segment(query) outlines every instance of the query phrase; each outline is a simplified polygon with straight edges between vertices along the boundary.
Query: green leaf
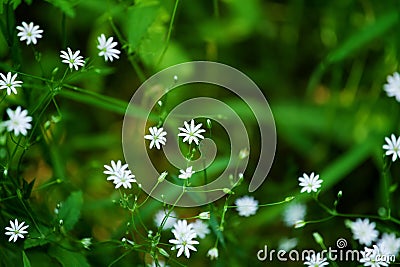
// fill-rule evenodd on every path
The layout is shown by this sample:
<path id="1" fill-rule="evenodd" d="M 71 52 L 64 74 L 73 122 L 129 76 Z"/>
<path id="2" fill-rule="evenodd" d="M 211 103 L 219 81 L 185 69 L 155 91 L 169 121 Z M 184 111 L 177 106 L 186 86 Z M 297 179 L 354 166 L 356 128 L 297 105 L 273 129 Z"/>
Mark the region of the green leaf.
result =
<path id="1" fill-rule="evenodd" d="M 33 180 L 29 183 L 27 183 L 24 179 L 23 182 L 23 197 L 24 199 L 28 199 L 30 196 L 36 179 Z"/>
<path id="2" fill-rule="evenodd" d="M 159 3 L 156 1 L 148 1 L 145 3 L 141 3 L 137 5 L 130 7 L 128 11 L 127 18 L 125 26 L 127 32 L 129 47 L 129 53 L 136 51 L 139 45 L 148 32 L 148 30 L 151 25 L 155 20 L 158 14 L 158 11 L 160 7 Z"/>
<path id="3" fill-rule="evenodd" d="M 80 253 L 70 251 L 58 246 L 53 246 L 48 250 L 49 255 L 53 257 L 59 261 L 63 267 L 68 267 L 72 266 L 77 267 L 90 267 L 90 266 L 85 257 Z"/>
<path id="4" fill-rule="evenodd" d="M 79 219 L 80 215 L 81 207 L 82 209 L 83 199 L 82 193 L 81 191 L 77 191 L 72 193 L 71 194 L 67 199 L 65 202 L 63 202 L 61 207 L 59 211 L 59 219 L 64 221 L 63 222 L 64 228 L 68 231 L 72 229 Z"/>
<path id="5" fill-rule="evenodd" d="M 31 267 L 31 265 L 29 259 L 26 254 L 25 251 L 22 251 L 23 261 L 23 266 L 26 267 Z"/>

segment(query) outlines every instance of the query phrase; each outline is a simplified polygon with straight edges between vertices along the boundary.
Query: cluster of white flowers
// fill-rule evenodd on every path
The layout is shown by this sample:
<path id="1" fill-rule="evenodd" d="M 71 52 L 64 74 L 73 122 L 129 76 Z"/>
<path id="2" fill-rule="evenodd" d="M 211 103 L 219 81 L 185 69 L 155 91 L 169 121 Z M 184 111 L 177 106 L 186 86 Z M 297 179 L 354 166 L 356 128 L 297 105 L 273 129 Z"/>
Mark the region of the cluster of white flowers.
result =
<path id="1" fill-rule="evenodd" d="M 305 192 L 309 193 L 318 191 L 318 188 L 320 188 L 323 181 L 319 179 L 319 174 L 315 175 L 313 171 L 309 176 L 305 173 L 304 172 L 303 176 L 298 178 L 299 182 L 299 186 L 304 187 L 301 189 L 301 193 Z"/>
<path id="2" fill-rule="evenodd" d="M 397 160 L 396 159 L 400 158 L 400 137 L 396 138 L 397 137 L 393 134 L 392 133 L 390 140 L 389 137 L 385 137 L 386 144 L 384 146 L 383 144 L 383 149 L 387 151 L 386 152 L 385 154 L 388 156 L 392 155 L 392 160 L 393 162 Z"/>
<path id="3" fill-rule="evenodd" d="M 18 222 L 18 219 L 15 219 L 15 221 L 10 220 L 10 227 L 5 227 L 5 231 L 6 229 L 5 235 L 9 235 L 10 236 L 8 241 L 11 242 L 11 241 L 16 242 L 17 239 L 20 238 L 24 238 L 24 234 L 26 234 L 29 232 L 25 230 L 30 226 L 28 225 L 24 225 L 25 223 L 24 221 L 21 223 Z"/>
<path id="4" fill-rule="evenodd" d="M 135 183 L 136 182 L 135 177 L 129 169 L 127 164 L 122 165 L 121 161 L 119 160 L 115 163 L 114 159 L 111 162 L 111 166 L 107 165 L 104 165 L 105 170 L 106 169 L 103 173 L 108 175 L 107 180 L 112 180 L 115 185 L 116 189 L 122 186 L 125 188 L 131 188 L 131 183 Z"/>
<path id="5" fill-rule="evenodd" d="M 198 251 L 197 250 L 194 246 L 199 244 L 199 242 L 194 239 L 198 236 L 197 235 L 193 228 L 193 224 L 188 224 L 186 220 L 178 220 L 174 225 L 174 227 L 172 231 L 173 234 L 175 239 L 170 239 L 169 242 L 173 245 L 172 250 L 177 250 L 177 257 L 180 257 L 183 253 L 188 259 L 190 256 L 190 250 L 194 251 Z"/>
<path id="6" fill-rule="evenodd" d="M 114 58 L 118 59 L 121 52 L 115 48 L 119 43 L 113 41 L 113 37 L 106 38 L 105 34 L 101 34 L 97 39 L 98 43 L 97 47 L 100 51 L 98 54 L 99 56 L 104 57 L 105 61 L 110 61 L 112 62 Z M 37 39 L 43 38 L 42 34 L 43 32 L 38 25 L 34 25 L 34 22 L 27 23 L 22 21 L 22 26 L 18 26 L 16 27 L 19 32 L 17 35 L 20 37 L 20 41 L 26 41 L 27 46 L 28 45 L 32 44 L 37 45 Z M 60 56 L 62 60 L 62 63 L 68 64 L 70 69 L 78 70 L 79 68 L 84 66 L 85 62 L 80 54 L 80 50 L 75 51 L 73 52 L 68 46 L 66 51 L 61 51 Z"/>
<path id="7" fill-rule="evenodd" d="M 360 259 L 360 263 L 363 263 L 364 266 L 389 266 L 389 261 L 390 257 L 394 257 L 398 255 L 400 251 L 400 238 L 397 238 L 394 233 L 383 233 L 379 240 L 379 232 L 375 228 L 375 222 L 370 222 L 368 218 L 364 219 L 358 218 L 356 221 L 348 223 L 348 227 L 349 226 L 353 235 L 353 239 L 357 240 L 360 245 L 365 245 L 364 251 L 360 253 L 362 253 L 363 258 Z"/>

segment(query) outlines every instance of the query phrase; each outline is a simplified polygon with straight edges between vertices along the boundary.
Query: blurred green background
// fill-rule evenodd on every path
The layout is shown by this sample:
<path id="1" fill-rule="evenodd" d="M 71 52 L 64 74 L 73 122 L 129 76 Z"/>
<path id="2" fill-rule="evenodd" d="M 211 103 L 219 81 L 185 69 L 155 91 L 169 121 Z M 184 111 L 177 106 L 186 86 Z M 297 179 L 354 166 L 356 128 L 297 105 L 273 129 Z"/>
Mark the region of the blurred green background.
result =
<path id="1" fill-rule="evenodd" d="M 230 65 L 248 75 L 261 89 L 268 100 L 275 118 L 277 130 L 277 149 L 274 163 L 266 181 L 253 195 L 261 203 L 275 202 L 299 193 L 297 178 L 304 173 L 318 172 L 323 180 L 320 200 L 331 207 L 339 190 L 344 192 L 337 209 L 343 213 L 375 214 L 384 203 L 384 187 L 381 177 L 384 137 L 399 130 L 399 103 L 385 95 L 382 88 L 387 76 L 398 69 L 400 46 L 399 1 L 344 0 L 326 1 L 313 0 L 271 1 L 251 0 L 157 1 L 89 0 L 3 1 L 1 17 L 3 33 L 0 37 L 0 68 L 3 73 L 11 69 L 45 78 L 61 78 L 65 68 L 59 58 L 59 51 L 68 47 L 91 59 L 89 68 L 68 76 L 67 83 L 84 89 L 62 88 L 55 96 L 62 118 L 51 104 L 39 119 L 43 124 L 54 116 L 61 119 L 49 128 L 35 133 L 41 140 L 24 155 L 22 177 L 29 182 L 36 178 L 34 190 L 29 202 L 39 221 L 50 229 L 57 224 L 53 210 L 57 203 L 66 199 L 72 191 L 83 191 L 83 203 L 81 217 L 70 234 L 71 238 L 94 237 L 91 251 L 80 250 L 91 266 L 106 266 L 127 251 L 108 240 L 120 240 L 124 235 L 128 213 L 112 202 L 120 197 L 103 173 L 103 165 L 114 159 L 122 159 L 121 130 L 124 113 L 131 96 L 144 80 L 163 68 L 179 63 L 196 60 L 210 60 Z M 197 252 L 188 260 L 181 257 L 179 261 L 189 266 L 259 266 L 268 264 L 257 260 L 256 253 L 266 245 L 275 248 L 282 237 L 300 238 L 299 248 L 319 248 L 311 236 L 316 230 L 323 236 L 326 244 L 334 246 L 339 236 L 351 240 L 351 233 L 344 225 L 344 218 L 334 218 L 322 223 L 308 225 L 301 230 L 284 227 L 281 214 L 286 205 L 261 208 L 254 217 L 242 218 L 233 210 L 228 211 L 224 233 L 225 247 L 221 246 L 219 260 L 210 263 L 205 255 L 216 239 L 213 234 L 201 241 Z M 25 89 L 17 96 L 7 97 L 7 104 L 2 102 L 2 110 L 11 105 L 23 104 L 28 109 L 34 106 L 49 89 L 45 83 L 32 77 L 22 76 Z M 101 33 L 116 37 L 123 51 L 119 60 L 106 64 L 97 56 L 96 39 Z M 44 30 L 44 36 L 34 48 L 19 42 L 14 28 L 23 21 L 32 21 Z M 25 250 L 33 266 L 57 266 L 47 244 Z M 22 266 L 20 255 L 15 251 L 22 248 L 21 244 L 9 244 L 3 237 L 0 243 L 1 257 Z M 141 210 L 144 223 L 154 230 L 153 216 L 163 205 L 152 199 Z M 131 252 L 114 266 L 139 266 L 150 259 L 143 253 Z M 307 221 L 327 217 L 314 201 L 299 196 L 308 206 Z M 16 203 L 2 200 L 0 207 L 9 214 L 23 214 Z M 250 178 L 258 159 L 257 153 L 251 153 L 245 176 Z M 249 126 L 249 135 L 254 137 L 251 150 L 257 151 L 259 135 L 255 124 Z M 238 100 L 233 96 L 220 91 L 210 94 L 234 105 Z M 169 99 L 170 108 L 186 98 L 199 95 L 194 91 L 192 95 L 176 95 Z M 178 215 L 184 217 L 195 215 L 204 208 L 194 209 L 177 209 Z M 392 164 L 392 184 L 398 184 L 400 167 Z M 379 230 L 400 230 L 389 223 L 377 222 Z M 248 178 L 231 199 L 247 193 Z M 301 262 L 283 263 L 274 262 L 273 266 L 301 266 Z M 63 181 L 40 190 L 43 185 L 58 179 Z M 212 206 L 221 208 L 224 200 L 216 202 Z M 391 215 L 400 217 L 398 207 Z M 3 215 L 1 226 L 9 224 Z M 166 233 L 163 242 L 167 242 L 170 236 Z M 342 266 L 353 266 L 351 262 Z M 397 197 L 394 204 L 400 204 Z"/>

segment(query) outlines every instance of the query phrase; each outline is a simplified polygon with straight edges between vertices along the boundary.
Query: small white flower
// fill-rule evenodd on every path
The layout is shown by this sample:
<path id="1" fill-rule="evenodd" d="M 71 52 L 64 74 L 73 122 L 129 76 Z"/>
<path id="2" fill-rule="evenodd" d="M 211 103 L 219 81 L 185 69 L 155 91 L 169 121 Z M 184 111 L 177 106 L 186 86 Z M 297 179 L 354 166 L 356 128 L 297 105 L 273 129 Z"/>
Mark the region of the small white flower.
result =
<path id="1" fill-rule="evenodd" d="M 390 75 L 387 76 L 387 82 L 383 87 L 384 91 L 386 92 L 389 97 L 395 97 L 395 98 L 399 103 L 400 101 L 400 76 L 398 72 L 394 72 L 392 76 Z"/>
<path id="2" fill-rule="evenodd" d="M 10 237 L 8 241 L 11 242 L 12 239 L 14 243 L 19 238 L 24 238 L 24 234 L 26 234 L 29 232 L 25 230 L 29 227 L 29 225 L 25 225 L 24 227 L 25 222 L 24 221 L 20 224 L 19 224 L 17 219 L 15 219 L 15 221 L 10 220 L 10 226 L 12 227 L 5 227 L 6 233 L 5 231 L 5 235 L 10 235 Z"/>
<path id="3" fill-rule="evenodd" d="M 195 125 L 193 118 L 190 122 L 190 126 L 188 122 L 184 121 L 184 127 L 180 127 L 179 129 L 181 132 L 177 135 L 184 137 L 183 142 L 189 141 L 187 142 L 190 144 L 194 141 L 196 144 L 197 146 L 199 143 L 199 139 L 205 139 L 203 138 L 205 137 L 200 134 L 206 131 L 205 130 L 201 128 L 202 124 Z"/>
<path id="4" fill-rule="evenodd" d="M 296 247 L 298 243 L 298 239 L 296 238 L 283 238 L 285 239 L 281 239 L 278 246 L 278 250 L 282 250 L 288 252 Z"/>
<path id="5" fill-rule="evenodd" d="M 80 52 L 80 50 L 75 51 L 77 52 L 72 52 L 72 51 L 68 46 L 67 48 L 67 52 L 63 51 L 61 51 L 61 53 L 60 57 L 65 60 L 62 60 L 62 63 L 68 64 L 70 69 L 75 68 L 75 70 L 78 70 L 79 66 L 84 66 L 84 62 L 85 63 L 82 56 L 79 56 Z"/>
<path id="6" fill-rule="evenodd" d="M 92 238 L 82 238 L 84 239 L 80 239 L 82 240 L 80 241 L 82 245 L 84 248 L 89 250 L 91 245 L 92 245 Z"/>
<path id="7" fill-rule="evenodd" d="M 258 208 L 258 201 L 253 198 L 255 197 L 249 196 L 245 196 L 241 198 L 240 198 L 235 201 L 236 208 L 240 216 L 244 216 L 247 217 L 255 214 Z"/>
<path id="8" fill-rule="evenodd" d="M 383 257 L 377 245 L 373 245 L 373 248 L 364 247 L 364 251 L 361 251 L 362 258 L 358 261 L 361 263 L 365 266 L 377 267 L 384 266 L 389 266 L 389 264 L 385 261 L 386 257 Z"/>
<path id="9" fill-rule="evenodd" d="M 329 265 L 326 258 L 324 257 L 322 257 L 321 253 L 314 253 L 310 256 L 307 256 L 306 258 L 306 262 L 304 262 L 304 266 L 305 265 L 312 267 L 320 267 Z"/>
<path id="10" fill-rule="evenodd" d="M 208 228 L 208 224 L 204 223 L 203 221 L 199 219 L 192 223 L 191 222 L 192 228 L 196 234 L 196 236 L 200 238 L 201 239 L 205 238 L 206 235 L 210 233 L 210 229 Z"/>
<path id="11" fill-rule="evenodd" d="M 189 167 L 185 170 L 180 170 L 180 174 L 179 174 L 178 178 L 183 179 L 187 179 L 191 177 L 195 172 L 196 171 L 192 171 L 192 166 Z"/>
<path id="12" fill-rule="evenodd" d="M 151 149 L 155 146 L 158 149 L 162 148 L 161 147 L 161 145 L 165 145 L 167 132 L 162 129 L 164 128 L 151 127 L 149 128 L 150 134 L 151 135 L 145 135 L 144 138 L 148 140 L 151 140 L 149 148 Z"/>
<path id="13" fill-rule="evenodd" d="M 37 39 L 42 38 L 42 36 L 43 30 L 39 29 L 39 26 L 33 24 L 33 22 L 30 22 L 28 25 L 26 22 L 22 22 L 22 26 L 18 26 L 16 27 L 19 32 L 19 33 L 16 35 L 20 37 L 20 41 L 22 41 L 26 40 L 26 44 L 28 45 L 32 43 L 36 45 L 37 41 Z"/>
<path id="14" fill-rule="evenodd" d="M 397 158 L 400 158 L 400 137 L 398 138 L 397 139 L 393 133 L 390 140 L 388 137 L 385 137 L 385 140 L 387 144 L 383 145 L 383 149 L 387 150 L 386 151 L 386 154 L 387 156 L 392 155 L 392 159 L 393 163 Z"/>
<path id="15" fill-rule="evenodd" d="M 191 224 L 188 225 L 186 220 L 179 220 L 174 226 L 174 230 L 173 228 L 172 232 L 174 235 L 175 239 L 170 239 L 169 242 L 174 245 L 171 250 L 178 250 L 177 253 L 177 257 L 180 257 L 183 253 L 188 259 L 190 256 L 190 250 L 197 251 L 197 249 L 193 246 L 200 243 L 196 240 L 192 240 L 197 237 L 195 232 L 192 228 Z"/>
<path id="16" fill-rule="evenodd" d="M 135 183 L 136 182 L 135 175 L 132 174 L 130 170 L 126 171 L 124 171 L 120 176 L 116 176 L 116 177 L 114 180 L 115 188 L 117 189 L 122 185 L 125 189 L 130 188 L 131 188 L 131 183 Z"/>
<path id="17" fill-rule="evenodd" d="M 113 182 L 116 178 L 117 180 L 119 176 L 123 175 L 124 172 L 128 170 L 128 164 L 126 164 L 122 165 L 121 161 L 119 159 L 116 164 L 114 160 L 111 161 L 111 166 L 107 165 L 104 165 L 105 171 L 103 171 L 103 173 L 109 175 L 107 179 L 108 180 L 112 180 Z"/>
<path id="18" fill-rule="evenodd" d="M 0 90 L 7 89 L 7 95 L 11 95 L 12 93 L 17 94 L 16 86 L 17 87 L 21 87 L 22 81 L 14 80 L 17 78 L 17 74 L 14 74 L 13 77 L 11 72 L 8 72 L 6 76 L 1 73 L 0 74 L 1 78 L 0 83 Z"/>
<path id="19" fill-rule="evenodd" d="M 14 111 L 9 108 L 6 111 L 10 119 L 6 121 L 5 120 L 4 125 L 7 129 L 7 131 L 12 132 L 12 130 L 17 137 L 20 133 L 25 136 L 27 135 L 27 130 L 32 128 L 30 127 L 32 127 L 30 123 L 32 121 L 32 117 L 28 115 L 28 111 L 26 110 L 22 110 L 21 106 L 18 106 L 15 111 Z"/>
<path id="20" fill-rule="evenodd" d="M 393 233 L 387 234 L 389 233 L 383 233 L 383 234 L 380 240 L 377 241 L 377 245 L 378 245 L 380 251 L 385 255 L 392 255 L 396 256 L 400 251 L 400 238 L 396 238 L 396 235 Z"/>
<path id="21" fill-rule="evenodd" d="M 304 177 L 299 177 L 298 180 L 300 181 L 299 186 L 304 187 L 301 189 L 301 193 L 307 191 L 307 193 L 313 192 L 317 192 L 318 188 L 320 188 L 323 181 L 319 179 L 319 175 L 314 175 L 314 172 L 312 172 L 309 177 L 308 175 L 304 173 L 303 176 Z"/>
<path id="22" fill-rule="evenodd" d="M 119 43 L 115 42 L 113 42 L 113 37 L 109 37 L 107 40 L 104 34 L 101 34 L 97 39 L 99 44 L 98 45 L 97 47 L 100 51 L 98 55 L 100 56 L 104 56 L 105 61 L 111 60 L 110 61 L 112 62 L 114 57 L 115 58 L 118 59 L 119 57 L 120 51 L 114 48 Z"/>
<path id="23" fill-rule="evenodd" d="M 286 226 L 291 227 L 292 227 L 299 221 L 304 221 L 304 220 L 306 213 L 306 205 L 299 203 L 293 203 L 289 205 L 288 205 L 286 209 L 284 210 L 283 215 L 283 220 Z"/>
<path id="24" fill-rule="evenodd" d="M 198 216 L 200 219 L 205 220 L 209 220 L 210 218 L 210 212 L 208 211 L 206 212 L 201 212 Z"/>
<path id="25" fill-rule="evenodd" d="M 165 223 L 163 227 L 163 230 L 171 229 L 177 221 L 176 217 L 177 217 L 176 213 L 173 211 L 172 211 L 169 216 L 169 217 L 165 219 Z M 161 210 L 155 214 L 154 219 L 155 225 L 158 227 L 160 227 L 164 219 L 167 215 L 167 211 Z"/>
<path id="26" fill-rule="evenodd" d="M 211 260 L 217 259 L 219 255 L 218 253 L 218 249 L 215 247 L 211 248 L 209 251 L 208 249 L 207 256 L 210 257 Z"/>
<path id="27" fill-rule="evenodd" d="M 353 235 L 353 239 L 358 240 L 360 244 L 368 246 L 378 238 L 379 233 L 375 228 L 375 223 L 373 222 L 370 223 L 368 218 L 367 218 L 363 220 L 359 218 L 354 222 L 351 222 L 350 227 Z"/>

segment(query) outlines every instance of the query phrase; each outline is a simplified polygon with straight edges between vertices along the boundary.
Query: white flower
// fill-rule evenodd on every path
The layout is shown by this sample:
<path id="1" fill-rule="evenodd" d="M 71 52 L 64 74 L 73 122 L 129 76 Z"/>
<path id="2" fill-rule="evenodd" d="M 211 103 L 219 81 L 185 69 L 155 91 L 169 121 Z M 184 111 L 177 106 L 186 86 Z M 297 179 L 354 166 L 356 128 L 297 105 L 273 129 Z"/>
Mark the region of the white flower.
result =
<path id="1" fill-rule="evenodd" d="M 191 144 L 193 140 L 198 146 L 199 142 L 199 138 L 202 139 L 205 137 L 200 134 L 206 131 L 205 130 L 201 128 L 202 124 L 195 125 L 193 118 L 190 122 L 190 126 L 188 122 L 184 121 L 184 127 L 180 127 L 179 129 L 181 132 L 177 135 L 184 137 L 183 142 L 189 141 L 187 142 L 190 144 Z"/>
<path id="2" fill-rule="evenodd" d="M 283 220 L 285 224 L 289 227 L 293 227 L 298 221 L 304 221 L 304 220 L 306 213 L 306 205 L 299 203 L 291 203 L 293 204 L 288 205 L 286 209 L 284 210 L 283 215 Z"/>
<path id="3" fill-rule="evenodd" d="M 254 197 L 249 196 L 245 196 L 241 198 L 240 198 L 235 201 L 236 208 L 240 216 L 244 216 L 247 217 L 255 214 L 258 208 L 258 201 L 254 199 Z"/>
<path id="4" fill-rule="evenodd" d="M 386 92 L 389 97 L 395 97 L 398 102 L 400 102 L 400 77 L 399 73 L 395 72 L 392 76 L 390 75 L 387 76 L 387 82 L 388 83 L 384 84 L 383 88 Z"/>
<path id="5" fill-rule="evenodd" d="M 383 145 L 383 149 L 387 150 L 386 151 L 386 155 L 388 156 L 392 154 L 392 159 L 393 163 L 397 158 L 400 158 L 400 137 L 398 138 L 397 139 L 393 133 L 390 140 L 388 137 L 385 137 L 385 140 L 387 144 Z"/>
<path id="6" fill-rule="evenodd" d="M 364 251 L 361 251 L 362 258 L 359 261 L 365 266 L 377 267 L 384 266 L 389 266 L 387 262 L 387 257 L 384 257 L 379 250 L 378 246 L 373 244 L 373 248 L 364 247 Z"/>
<path id="7" fill-rule="evenodd" d="M 114 57 L 115 58 L 117 59 L 119 58 L 118 54 L 120 54 L 120 51 L 114 48 L 118 43 L 117 42 L 113 42 L 113 37 L 109 37 L 107 40 L 104 34 L 101 34 L 97 39 L 99 44 L 98 45 L 97 47 L 100 51 L 98 55 L 100 56 L 104 56 L 105 60 L 106 61 L 110 60 L 112 62 Z"/>
<path id="8" fill-rule="evenodd" d="M 376 240 L 379 234 L 379 233 L 375 228 L 375 223 L 373 222 L 370 223 L 368 218 L 367 218 L 363 220 L 359 218 L 354 222 L 351 222 L 350 227 L 353 235 L 353 239 L 358 240 L 360 244 L 363 244 L 367 246 L 370 246 L 372 242 Z"/>
<path id="9" fill-rule="evenodd" d="M 283 238 L 285 239 L 281 239 L 278 246 L 278 250 L 282 250 L 288 252 L 297 246 L 298 242 L 297 238 Z"/>
<path id="10" fill-rule="evenodd" d="M 163 227 L 163 230 L 171 229 L 177 221 L 176 217 L 178 216 L 176 214 L 173 210 L 169 215 L 169 217 L 165 219 L 165 223 Z M 154 219 L 155 225 L 158 227 L 160 227 L 163 221 L 167 214 L 167 211 L 161 210 L 155 214 Z"/>
<path id="11" fill-rule="evenodd" d="M 104 165 L 105 170 L 106 169 L 103 173 L 108 175 L 110 176 L 106 179 L 109 180 L 113 180 L 113 181 L 123 174 L 124 172 L 128 170 L 128 164 L 126 164 L 122 165 L 121 161 L 119 159 L 116 164 L 114 160 L 111 161 L 111 166 L 107 165 Z"/>
<path id="12" fill-rule="evenodd" d="M 389 233 L 383 233 L 383 234 L 380 240 L 377 241 L 377 245 L 378 245 L 380 251 L 385 255 L 392 255 L 396 256 L 400 251 L 400 238 L 396 238 L 396 235 L 393 233 L 387 234 Z"/>
<path id="13" fill-rule="evenodd" d="M 210 231 L 208 227 L 208 224 L 204 223 L 203 221 L 199 219 L 192 223 L 191 222 L 192 228 L 196 234 L 196 236 L 200 238 L 201 239 L 205 238 L 206 235 L 210 233 Z"/>
<path id="14" fill-rule="evenodd" d="M 155 145 L 157 149 L 161 149 L 161 145 L 165 145 L 166 141 L 166 139 L 165 135 L 167 135 L 167 132 L 162 129 L 164 128 L 151 127 L 149 128 L 150 134 L 151 135 L 145 135 L 144 138 L 148 140 L 151 140 L 150 145 L 150 149 L 152 149 Z"/>
<path id="15" fill-rule="evenodd" d="M 211 248 L 209 251 L 208 249 L 207 256 L 210 257 L 211 260 L 217 259 L 219 255 L 218 253 L 218 249 L 215 247 Z"/>
<path id="16" fill-rule="evenodd" d="M 12 227 L 5 227 L 6 233 L 5 231 L 5 235 L 10 235 L 9 241 L 9 243 L 12 239 L 14 243 L 19 238 L 24 238 L 24 234 L 26 234 L 29 232 L 25 230 L 29 227 L 29 225 L 25 225 L 24 227 L 25 222 L 24 221 L 20 224 L 19 224 L 17 219 L 15 219 L 15 221 L 10 220 L 10 226 Z"/>
<path id="17" fill-rule="evenodd" d="M 28 25 L 26 22 L 22 22 L 22 26 L 18 26 L 16 27 L 19 32 L 19 33 L 16 35 L 20 37 L 20 41 L 22 41 L 26 40 L 26 44 L 28 45 L 31 43 L 35 44 L 37 43 L 37 39 L 42 38 L 42 36 L 43 30 L 39 29 L 39 26 L 33 24 L 33 22 L 30 22 Z"/>
<path id="18" fill-rule="evenodd" d="M 178 250 L 177 253 L 177 257 L 180 257 L 183 253 L 188 259 L 190 256 L 190 250 L 197 251 L 197 249 L 193 246 L 200 243 L 196 240 L 192 240 L 197 237 L 195 232 L 192 228 L 191 224 L 188 225 L 186 220 L 179 220 L 174 226 L 174 230 L 173 228 L 172 232 L 174 235 L 175 239 L 170 239 L 169 242 L 174 245 L 171 250 Z"/>
<path id="19" fill-rule="evenodd" d="M 134 242 L 124 237 L 121 239 L 121 243 L 122 242 L 126 244 L 129 244 L 133 246 L 136 244 Z"/>
<path id="20" fill-rule="evenodd" d="M 15 111 L 12 110 L 8 108 L 7 111 L 6 111 L 10 119 L 4 122 L 4 126 L 7 127 L 7 131 L 12 132 L 12 130 L 17 137 L 20 133 L 25 136 L 27 135 L 27 130 L 32 128 L 30 127 L 32 127 L 30 123 L 32 121 L 32 117 L 28 116 L 28 112 L 27 110 L 23 110 L 22 111 L 21 106 L 18 106 Z"/>
<path id="21" fill-rule="evenodd" d="M 17 94 L 16 86 L 17 87 L 21 87 L 22 81 L 14 80 L 17 78 L 17 74 L 14 74 L 13 77 L 11 72 L 8 72 L 6 76 L 1 73 L 0 74 L 1 78 L 0 83 L 0 90 L 7 89 L 7 95 L 11 95 L 12 93 Z"/>
<path id="22" fill-rule="evenodd" d="M 82 245 L 84 248 L 89 250 L 91 245 L 92 245 L 92 238 L 82 238 L 84 239 L 80 239 L 82 240 L 80 241 Z"/>
<path id="23" fill-rule="evenodd" d="M 205 220 L 209 220 L 210 218 L 210 212 L 208 211 L 206 212 L 201 212 L 198 216 L 200 219 Z"/>
<path id="24" fill-rule="evenodd" d="M 324 257 L 322 257 L 321 253 L 314 253 L 310 256 L 307 256 L 306 258 L 306 262 L 304 262 L 304 266 L 305 265 L 312 267 L 320 267 L 329 265 L 326 258 Z"/>
<path id="25" fill-rule="evenodd" d="M 189 167 L 185 170 L 180 170 L 180 174 L 179 174 L 178 178 L 183 179 L 187 179 L 191 177 L 195 172 L 196 171 L 192 171 L 192 166 Z"/>
<path id="26" fill-rule="evenodd" d="M 79 56 L 80 52 L 80 50 L 75 51 L 77 52 L 72 52 L 72 51 L 68 46 L 67 49 L 68 53 L 64 51 L 61 51 L 61 53 L 60 57 L 65 60 L 62 60 L 63 63 L 68 64 L 70 69 L 75 68 L 75 70 L 78 70 L 79 66 L 84 66 L 84 62 L 85 63 L 82 56 Z"/>
<path id="27" fill-rule="evenodd" d="M 137 181 L 133 178 L 136 176 L 132 174 L 130 170 L 126 171 L 124 171 L 121 175 L 117 176 L 116 177 L 114 180 L 115 188 L 117 189 L 122 185 L 125 189 L 130 188 L 131 188 L 131 183 L 135 183 Z"/>
<path id="28" fill-rule="evenodd" d="M 304 177 L 299 177 L 298 180 L 300 181 L 299 186 L 304 187 L 301 189 L 301 193 L 307 191 L 307 193 L 313 192 L 317 192 L 318 188 L 320 188 L 323 181 L 321 180 L 319 180 L 319 175 L 314 175 L 314 172 L 312 172 L 309 177 L 308 175 L 304 173 L 303 176 Z"/>

